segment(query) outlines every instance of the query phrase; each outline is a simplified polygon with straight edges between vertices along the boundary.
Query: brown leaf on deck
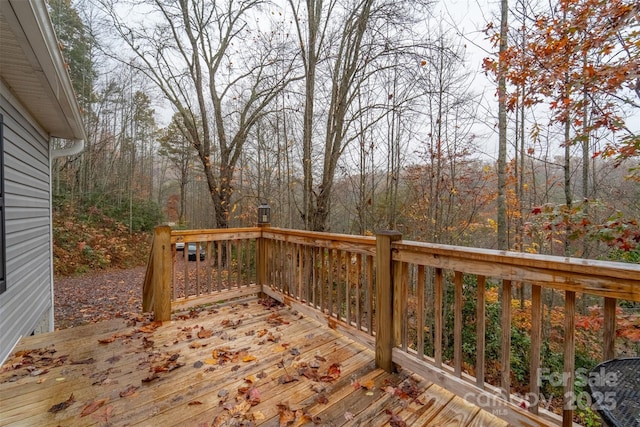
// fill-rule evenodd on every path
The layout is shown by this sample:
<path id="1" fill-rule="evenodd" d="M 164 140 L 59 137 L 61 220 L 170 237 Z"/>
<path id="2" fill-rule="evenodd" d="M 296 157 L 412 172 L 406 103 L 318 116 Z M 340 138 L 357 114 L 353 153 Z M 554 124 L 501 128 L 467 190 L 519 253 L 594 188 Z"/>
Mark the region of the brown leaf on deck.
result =
<path id="1" fill-rule="evenodd" d="M 320 377 L 320 381 L 325 382 L 331 382 L 339 378 L 341 373 L 340 366 L 338 363 L 333 363 L 328 369 L 326 375 L 324 375 Z"/>
<path id="2" fill-rule="evenodd" d="M 391 427 L 407 427 L 406 423 L 400 416 L 393 414 L 390 419 L 389 422 Z"/>
<path id="3" fill-rule="evenodd" d="M 69 398 L 65 401 L 56 404 L 49 408 L 48 412 L 55 413 L 56 413 L 65 409 L 72 405 L 75 401 L 73 393 L 72 393 Z"/>
<path id="4" fill-rule="evenodd" d="M 278 382 L 280 384 L 285 384 L 290 383 L 296 381 L 298 381 L 299 378 L 297 376 L 293 376 L 286 374 L 284 374 L 279 377 Z"/>
<path id="5" fill-rule="evenodd" d="M 145 325 L 144 325 L 137 330 L 137 332 L 147 333 L 151 333 L 155 331 L 158 327 L 162 325 L 162 321 L 153 321 L 149 323 Z"/>
<path id="6" fill-rule="evenodd" d="M 213 336 L 213 330 L 209 329 L 205 329 L 204 327 L 201 327 L 197 334 L 198 338 L 203 339 L 209 338 Z"/>
<path id="7" fill-rule="evenodd" d="M 138 386 L 130 385 L 128 385 L 124 390 L 119 393 L 120 397 L 131 397 L 136 394 L 136 393 L 139 388 Z"/>
<path id="8" fill-rule="evenodd" d="M 104 405 L 108 400 L 109 399 L 105 398 L 103 399 L 95 400 L 85 405 L 81 412 L 81 417 L 83 417 L 93 413 L 94 412 Z"/>
<path id="9" fill-rule="evenodd" d="M 326 394 L 322 393 L 320 394 L 319 394 L 314 398 L 315 402 L 319 404 L 328 404 L 329 402 L 329 400 Z"/>
<path id="10" fill-rule="evenodd" d="M 283 427 L 287 426 L 295 420 L 295 412 L 291 410 L 287 404 L 278 404 L 277 407 L 279 415 L 279 427 Z"/>
<path id="11" fill-rule="evenodd" d="M 253 406 L 257 405 L 260 403 L 261 399 L 260 393 L 258 389 L 254 387 L 249 390 L 247 397 L 248 401 L 252 407 Z"/>

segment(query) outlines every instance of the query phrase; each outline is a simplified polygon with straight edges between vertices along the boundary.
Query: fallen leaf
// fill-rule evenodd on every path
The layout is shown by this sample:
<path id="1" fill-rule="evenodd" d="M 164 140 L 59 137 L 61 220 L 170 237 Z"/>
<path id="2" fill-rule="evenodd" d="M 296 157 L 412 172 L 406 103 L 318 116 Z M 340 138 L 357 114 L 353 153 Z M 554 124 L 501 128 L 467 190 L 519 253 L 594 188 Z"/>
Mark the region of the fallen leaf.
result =
<path id="1" fill-rule="evenodd" d="M 282 427 L 286 426 L 295 420 L 295 413 L 290 409 L 288 405 L 284 404 L 278 404 L 277 406 L 279 414 L 279 426 Z"/>
<path id="2" fill-rule="evenodd" d="M 361 384 L 361 386 L 368 390 L 373 390 L 371 389 L 375 388 L 375 384 L 374 380 L 369 380 Z"/>
<path id="3" fill-rule="evenodd" d="M 251 406 L 254 406 L 259 404 L 261 400 L 259 390 L 256 388 L 251 388 L 249 391 L 248 396 L 248 400 Z"/>
<path id="4" fill-rule="evenodd" d="M 202 405 L 202 402 L 200 401 L 193 401 L 188 403 L 188 406 L 201 405 Z"/>
<path id="5" fill-rule="evenodd" d="M 114 342 L 117 337 L 114 335 L 111 336 L 103 339 L 99 339 L 98 342 L 102 344 L 106 344 Z"/>
<path id="6" fill-rule="evenodd" d="M 242 359 L 243 362 L 248 362 L 256 360 L 256 357 L 252 355 L 246 355 L 248 356 L 244 356 Z"/>
<path id="7" fill-rule="evenodd" d="M 50 408 L 49 408 L 48 412 L 55 413 L 56 413 L 65 409 L 75 402 L 74 396 L 72 392 L 69 398 L 65 401 L 55 404 Z"/>
<path id="8" fill-rule="evenodd" d="M 393 395 L 397 394 L 396 393 L 396 389 L 394 387 L 390 386 L 387 386 L 382 389 L 388 394 Z"/>
<path id="9" fill-rule="evenodd" d="M 323 394 L 318 394 L 315 399 L 315 402 L 319 404 L 328 404 L 329 402 L 329 400 L 325 393 L 321 393 Z"/>
<path id="10" fill-rule="evenodd" d="M 142 379 L 141 381 L 144 383 L 150 382 L 154 380 L 159 378 L 157 372 L 153 372 L 150 376 Z"/>
<path id="11" fill-rule="evenodd" d="M 391 427 L 407 427 L 407 425 L 405 421 L 399 416 L 394 414 L 389 421 Z"/>
<path id="12" fill-rule="evenodd" d="M 213 334 L 213 330 L 208 330 L 203 327 L 201 327 L 197 334 L 198 338 L 203 339 L 210 338 Z"/>
<path id="13" fill-rule="evenodd" d="M 265 420 L 266 417 L 265 416 L 262 412 L 258 411 L 256 411 L 249 414 L 253 421 L 260 421 Z"/>
<path id="14" fill-rule="evenodd" d="M 320 381 L 325 382 L 331 382 L 339 378 L 341 372 L 339 363 L 333 363 L 328 369 L 326 375 L 324 375 L 320 377 Z"/>
<path id="15" fill-rule="evenodd" d="M 286 374 L 284 374 L 279 377 L 278 382 L 280 384 L 286 384 L 291 382 L 298 381 L 298 377 L 296 377 Z"/>
<path id="16" fill-rule="evenodd" d="M 131 397 L 135 395 L 139 387 L 137 386 L 132 385 L 128 385 L 124 390 L 119 393 L 120 397 Z"/>
<path id="17" fill-rule="evenodd" d="M 150 323 L 142 326 L 138 331 L 144 333 L 150 333 L 155 331 L 158 327 L 162 325 L 162 321 L 154 321 Z"/>
<path id="18" fill-rule="evenodd" d="M 108 400 L 109 399 L 105 398 L 103 399 L 95 400 L 85 405 L 81 412 L 81 417 L 83 417 L 93 413 L 94 412 L 104 405 Z"/>
<path id="19" fill-rule="evenodd" d="M 108 424 L 109 419 L 112 415 L 113 411 L 113 405 L 109 405 L 104 407 L 101 410 L 96 412 L 92 417 L 100 422 L 107 424 Z"/>

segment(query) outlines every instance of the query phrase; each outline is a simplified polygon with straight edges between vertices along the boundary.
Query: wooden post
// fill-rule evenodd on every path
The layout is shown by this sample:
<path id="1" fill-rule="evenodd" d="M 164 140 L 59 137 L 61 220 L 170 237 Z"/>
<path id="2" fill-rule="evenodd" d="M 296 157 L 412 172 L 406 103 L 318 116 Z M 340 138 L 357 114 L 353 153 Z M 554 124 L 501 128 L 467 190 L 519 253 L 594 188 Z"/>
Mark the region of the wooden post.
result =
<path id="1" fill-rule="evenodd" d="M 269 224 L 261 223 L 257 225 L 261 230 L 261 235 L 259 239 L 258 238 L 257 251 L 258 251 L 256 259 L 257 265 L 257 283 L 260 287 L 260 289 L 267 285 L 267 277 L 268 269 L 267 271 L 268 259 L 267 255 L 268 249 L 267 241 L 262 235 L 263 231 L 271 225 Z M 260 294 L 260 298 L 264 296 L 264 294 Z"/>
<path id="2" fill-rule="evenodd" d="M 393 241 L 401 240 L 402 234 L 396 231 L 380 231 L 376 237 L 376 341 L 375 348 L 376 366 L 390 372 L 394 371 L 392 360 L 392 350 L 394 346 L 394 318 L 393 307 L 394 301 L 393 266 L 391 245 Z"/>
<path id="3" fill-rule="evenodd" d="M 171 318 L 171 273 L 172 269 L 171 246 L 171 228 L 167 225 L 154 227 L 154 242 L 152 284 L 153 282 L 154 319 L 157 321 L 169 321 Z"/>

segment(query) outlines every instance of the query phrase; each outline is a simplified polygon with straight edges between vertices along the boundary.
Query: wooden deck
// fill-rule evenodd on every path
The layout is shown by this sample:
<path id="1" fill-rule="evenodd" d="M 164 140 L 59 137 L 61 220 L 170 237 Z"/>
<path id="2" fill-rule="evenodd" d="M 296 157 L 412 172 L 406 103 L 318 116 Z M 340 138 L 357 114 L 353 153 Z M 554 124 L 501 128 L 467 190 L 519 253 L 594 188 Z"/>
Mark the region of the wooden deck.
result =
<path id="1" fill-rule="evenodd" d="M 173 316 L 172 321 L 159 326 L 150 323 L 118 320 L 24 338 L 0 371 L 0 426 L 148 425 L 153 426 L 317 425 L 330 426 L 436 425 L 441 426 L 503 426 L 507 423 L 441 388 L 408 372 L 390 374 L 375 368 L 373 352 L 330 329 L 283 306 L 267 307 L 255 299 L 230 305 L 218 306 Z"/>

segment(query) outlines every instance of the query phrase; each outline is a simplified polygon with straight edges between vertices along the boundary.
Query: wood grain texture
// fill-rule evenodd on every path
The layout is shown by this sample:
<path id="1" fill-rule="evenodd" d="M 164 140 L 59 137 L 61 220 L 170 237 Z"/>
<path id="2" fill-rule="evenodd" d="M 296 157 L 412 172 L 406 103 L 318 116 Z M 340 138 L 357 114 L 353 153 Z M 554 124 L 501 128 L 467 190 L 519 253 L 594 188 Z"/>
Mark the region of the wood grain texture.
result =
<path id="1" fill-rule="evenodd" d="M 48 347 L 55 350 L 51 357 L 64 356 L 41 375 L 30 375 L 25 368 L 13 367 L 22 352 L 14 356 L 0 371 L 0 418 L 3 426 L 33 425 L 44 426 L 69 425 L 158 425 L 167 426 L 212 424 L 214 420 L 229 416 L 267 426 L 279 424 L 280 404 L 307 414 L 323 425 L 384 425 L 394 416 L 413 425 L 419 420 L 454 420 L 458 426 L 473 422 L 482 411 L 428 380 L 404 370 L 399 373 L 389 373 L 375 367 L 373 351 L 287 306 L 263 306 L 254 299 L 246 302 L 220 304 L 176 315 L 168 322 L 151 329 L 119 319 L 22 339 L 16 351 L 21 352 Z M 319 363 L 318 372 L 323 374 L 334 362 L 340 365 L 340 374 L 331 381 L 319 382 L 298 374 L 297 368 L 313 361 Z M 169 371 L 155 370 L 172 355 L 183 366 Z M 105 404 L 92 415 L 81 416 L 87 404 L 105 399 Z M 55 414 L 47 410 L 54 405 L 69 398 L 73 393 L 75 402 Z M 242 388 L 256 388 L 259 399 L 248 405 Z M 416 393 L 416 400 L 395 392 L 405 389 Z M 201 327 L 212 332 L 211 336 L 197 337 Z M 298 379 L 284 382 L 281 377 L 294 374 Z M 321 313 L 292 300 L 305 309 Z M 222 354 L 228 354 L 230 359 L 223 362 Z M 156 371 L 157 378 L 145 383 Z M 115 339 L 103 345 L 97 341 Z M 277 339 L 269 340 L 260 331 Z M 489 413 L 481 419 L 492 419 Z M 320 393 L 313 387 L 325 388 Z"/>

